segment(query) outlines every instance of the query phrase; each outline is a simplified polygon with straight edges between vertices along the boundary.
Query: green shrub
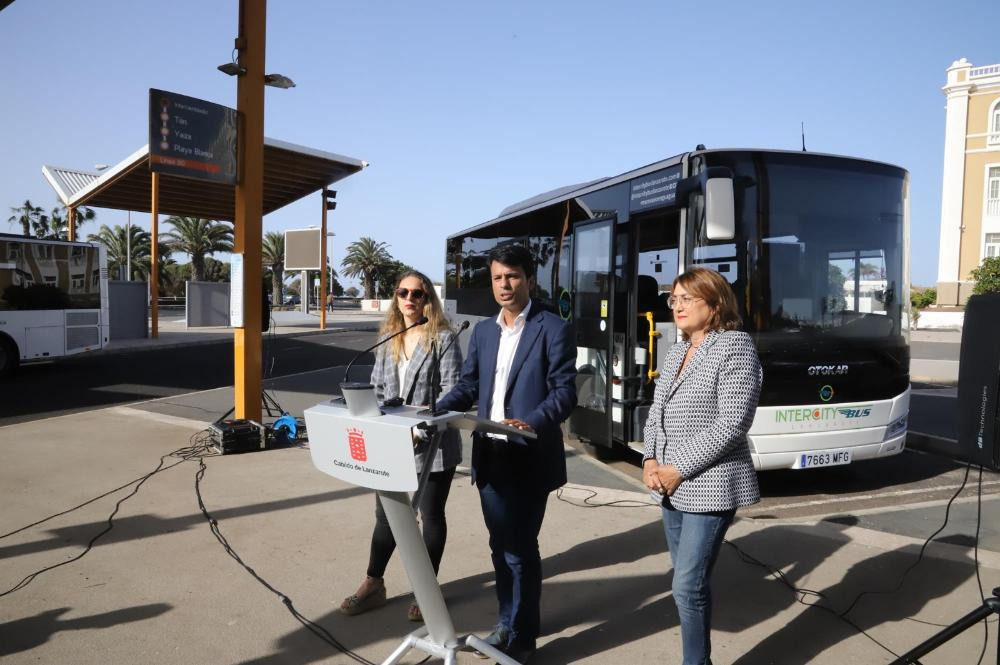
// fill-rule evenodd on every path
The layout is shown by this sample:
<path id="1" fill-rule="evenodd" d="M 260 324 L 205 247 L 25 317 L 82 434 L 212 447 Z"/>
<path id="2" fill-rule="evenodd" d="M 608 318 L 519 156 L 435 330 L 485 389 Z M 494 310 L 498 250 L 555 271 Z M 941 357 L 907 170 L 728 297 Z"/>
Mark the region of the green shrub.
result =
<path id="1" fill-rule="evenodd" d="M 936 299 L 936 288 L 927 288 L 923 289 L 915 289 L 911 290 L 910 298 L 912 307 L 916 309 L 923 309 L 935 303 Z"/>
<path id="2" fill-rule="evenodd" d="M 973 293 L 979 295 L 993 293 L 1000 293 L 1000 257 L 986 257 L 980 266 L 971 271 L 971 276 L 976 282 Z"/>

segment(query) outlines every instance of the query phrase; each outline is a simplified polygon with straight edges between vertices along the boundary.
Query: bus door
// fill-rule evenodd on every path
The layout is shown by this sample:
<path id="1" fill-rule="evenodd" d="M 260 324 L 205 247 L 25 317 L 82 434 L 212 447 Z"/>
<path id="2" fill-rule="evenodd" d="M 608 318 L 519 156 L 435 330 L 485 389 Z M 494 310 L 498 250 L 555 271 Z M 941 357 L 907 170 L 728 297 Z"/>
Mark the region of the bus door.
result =
<path id="1" fill-rule="evenodd" d="M 655 377 L 659 375 L 666 352 L 676 340 L 677 330 L 667 302 L 673 280 L 677 276 L 681 262 L 681 228 L 679 211 L 666 209 L 635 216 L 633 222 L 637 237 L 635 251 L 636 260 L 634 269 L 635 281 L 634 295 L 630 302 L 635 328 L 635 338 L 632 357 L 635 380 L 628 385 L 628 404 L 635 405 L 634 409 L 627 409 L 628 445 L 636 450 L 643 450 L 643 430 L 653 394 Z"/>
<path id="2" fill-rule="evenodd" d="M 578 224 L 574 231 L 573 288 L 574 292 L 573 317 L 575 324 L 577 352 L 577 405 L 569 421 L 570 433 L 594 445 L 608 446 L 612 444 L 611 431 L 609 373 L 611 358 L 614 314 L 613 289 L 613 275 L 615 218 Z"/>

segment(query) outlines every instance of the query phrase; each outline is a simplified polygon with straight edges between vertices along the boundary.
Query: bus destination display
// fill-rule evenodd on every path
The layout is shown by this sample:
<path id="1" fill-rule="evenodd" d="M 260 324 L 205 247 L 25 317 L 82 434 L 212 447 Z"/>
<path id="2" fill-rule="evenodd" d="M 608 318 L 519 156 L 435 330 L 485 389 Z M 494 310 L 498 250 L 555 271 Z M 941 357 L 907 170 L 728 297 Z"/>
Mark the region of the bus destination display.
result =
<path id="1" fill-rule="evenodd" d="M 149 90 L 149 140 L 150 170 L 173 175 L 233 185 L 237 183 L 237 113 L 234 109 L 178 94 L 154 89 Z"/>

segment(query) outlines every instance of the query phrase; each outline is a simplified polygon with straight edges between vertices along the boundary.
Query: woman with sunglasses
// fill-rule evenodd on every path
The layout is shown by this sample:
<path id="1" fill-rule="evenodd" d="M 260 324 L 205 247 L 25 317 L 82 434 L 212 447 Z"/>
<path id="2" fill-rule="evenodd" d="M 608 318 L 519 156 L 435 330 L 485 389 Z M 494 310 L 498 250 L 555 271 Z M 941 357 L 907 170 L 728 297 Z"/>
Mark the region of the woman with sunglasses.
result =
<path id="1" fill-rule="evenodd" d="M 423 317 L 428 317 L 425 324 L 415 326 L 378 349 L 371 378 L 379 402 L 399 398 L 404 404 L 426 406 L 430 404 L 433 372 L 432 345 L 436 345 L 440 360 L 438 395 L 445 395 L 457 382 L 462 362 L 460 350 L 441 303 L 428 277 L 418 271 L 408 271 L 401 276 L 396 286 L 394 304 L 387 313 L 380 331 L 380 338 L 385 338 L 416 324 Z M 446 429 L 442 435 L 439 448 L 432 460 L 426 460 L 429 441 L 418 432 L 414 437 L 417 474 L 427 462 L 433 465 L 419 504 L 425 544 L 436 573 L 442 557 L 447 533 L 445 506 L 456 467 L 461 461 L 461 443 L 457 430 Z M 356 592 L 343 600 L 340 608 L 343 614 L 356 615 L 387 604 L 387 596 L 383 576 L 396 544 L 380 502 L 376 499 L 376 522 L 372 538 L 367 576 Z M 410 621 L 422 621 L 422 613 L 414 602 L 407 611 Z"/>
<path id="2" fill-rule="evenodd" d="M 676 277 L 668 302 L 684 341 L 672 346 L 664 359 L 644 431 L 643 481 L 661 502 L 664 528 L 673 568 L 672 589 L 680 620 L 684 665 L 710 665 L 711 573 L 725 535 L 738 507 L 753 504 L 761 498 L 746 435 L 755 415 L 763 375 L 753 341 L 747 333 L 740 331 L 741 321 L 733 289 L 718 272 L 698 266 Z"/>

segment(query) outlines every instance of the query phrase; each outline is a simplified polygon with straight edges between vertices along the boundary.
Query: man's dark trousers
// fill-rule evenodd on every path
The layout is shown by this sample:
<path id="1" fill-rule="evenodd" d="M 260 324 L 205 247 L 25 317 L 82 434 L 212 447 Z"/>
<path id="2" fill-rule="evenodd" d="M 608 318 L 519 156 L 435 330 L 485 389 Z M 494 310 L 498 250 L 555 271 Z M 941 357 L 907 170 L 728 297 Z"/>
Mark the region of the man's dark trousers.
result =
<path id="1" fill-rule="evenodd" d="M 495 485 L 487 483 L 479 488 L 484 519 L 490 536 L 489 543 L 496 576 L 496 592 L 499 608 L 499 623 L 511 631 L 511 643 L 534 649 L 536 637 L 540 634 L 540 601 L 542 580 L 541 561 L 538 544 L 538 538 L 546 507 L 549 492 L 527 491 L 514 485 Z"/>

